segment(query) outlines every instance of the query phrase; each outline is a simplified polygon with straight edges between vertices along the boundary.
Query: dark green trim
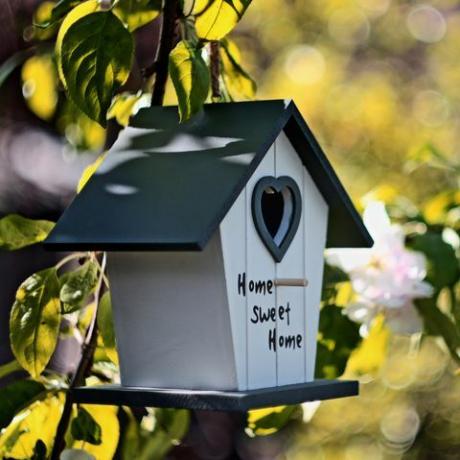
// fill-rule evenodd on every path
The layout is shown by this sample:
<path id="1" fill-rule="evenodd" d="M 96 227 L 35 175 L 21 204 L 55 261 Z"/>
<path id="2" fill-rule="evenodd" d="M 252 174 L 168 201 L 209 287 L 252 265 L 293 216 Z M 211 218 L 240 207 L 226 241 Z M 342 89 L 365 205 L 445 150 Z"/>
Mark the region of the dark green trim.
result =
<path id="1" fill-rule="evenodd" d="M 309 401 L 324 400 L 359 395 L 359 385 L 357 381 L 343 380 L 316 380 L 311 382 L 262 389 L 243 391 L 212 391 L 144 388 L 132 387 L 124 387 L 120 385 L 104 385 L 89 387 L 80 387 L 72 390 L 73 398 L 76 403 L 115 405 L 124 405 L 134 407 L 156 407 L 185 408 L 195 410 L 233 411 L 246 411 L 252 409 L 284 405 L 297 404 Z"/>
<path id="2" fill-rule="evenodd" d="M 209 104 L 188 123 L 179 124 L 176 107 L 153 107 L 140 110 L 132 120 L 129 128 L 123 131 L 100 168 L 63 214 L 44 244 L 46 248 L 57 250 L 118 250 L 187 251 L 202 250 L 214 233 L 281 131 L 284 130 L 329 206 L 327 247 L 369 247 L 373 242 L 351 201 L 315 139 L 292 101 L 267 101 Z M 136 191 L 131 195 L 116 195 L 106 190 L 114 184 L 128 185 Z M 105 173 L 100 172 L 106 164 L 129 153 L 140 154 L 121 162 Z M 251 160 L 246 163 L 237 160 L 250 154 Z"/>
<path id="3" fill-rule="evenodd" d="M 291 177 L 283 176 L 276 178 L 272 176 L 267 176 L 260 179 L 255 186 L 253 191 L 251 203 L 252 203 L 252 215 L 256 229 L 262 241 L 276 262 L 281 262 L 297 231 L 300 222 L 302 206 L 302 200 L 300 191 L 298 185 Z M 274 239 L 267 229 L 262 211 L 262 195 L 267 188 L 272 188 L 277 192 L 281 192 L 286 186 L 292 194 L 293 202 L 293 208 L 291 221 L 287 233 L 279 246 L 275 243 Z"/>

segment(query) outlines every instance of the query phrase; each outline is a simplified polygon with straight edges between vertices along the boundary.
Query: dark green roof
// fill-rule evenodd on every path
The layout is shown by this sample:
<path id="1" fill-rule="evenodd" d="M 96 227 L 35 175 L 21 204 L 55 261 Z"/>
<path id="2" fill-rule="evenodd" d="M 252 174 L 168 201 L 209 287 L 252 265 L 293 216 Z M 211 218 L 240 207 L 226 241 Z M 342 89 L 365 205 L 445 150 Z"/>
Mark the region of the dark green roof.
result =
<path id="1" fill-rule="evenodd" d="M 101 166 L 63 214 L 44 244 L 48 247 L 59 250 L 202 250 L 238 196 L 279 133 L 284 130 L 329 206 L 328 247 L 370 247 L 372 241 L 357 212 L 331 166 L 293 102 L 278 100 L 266 101 L 210 104 L 189 122 L 180 125 L 176 107 L 157 107 L 141 109 L 132 119 L 129 127 L 123 130 Z"/>

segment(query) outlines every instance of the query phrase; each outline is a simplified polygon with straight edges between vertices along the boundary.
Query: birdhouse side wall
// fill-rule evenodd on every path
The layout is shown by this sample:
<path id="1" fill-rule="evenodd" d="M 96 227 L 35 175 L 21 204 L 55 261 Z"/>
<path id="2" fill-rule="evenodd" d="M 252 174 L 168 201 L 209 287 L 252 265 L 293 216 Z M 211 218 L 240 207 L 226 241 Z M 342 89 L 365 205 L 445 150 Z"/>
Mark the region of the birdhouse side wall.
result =
<path id="1" fill-rule="evenodd" d="M 282 132 L 261 162 L 220 226 L 224 259 L 225 275 L 239 389 L 243 390 L 277 386 L 305 382 L 313 379 L 316 353 L 316 344 L 323 271 L 323 258 L 327 229 L 328 206 L 317 188 L 286 135 Z M 251 205 L 253 190 L 258 181 L 264 176 L 289 176 L 296 182 L 299 188 L 302 202 L 300 222 L 294 237 L 281 262 L 276 262 L 262 241 L 255 227 Z M 274 286 L 276 279 L 308 280 L 308 287 L 290 286 Z"/>
<path id="2" fill-rule="evenodd" d="M 237 390 L 236 373 L 224 274 L 220 237 L 217 232 L 202 252 L 166 252 L 108 253 L 108 263 L 118 351 L 120 360 L 121 380 L 123 386 L 220 390 Z"/>

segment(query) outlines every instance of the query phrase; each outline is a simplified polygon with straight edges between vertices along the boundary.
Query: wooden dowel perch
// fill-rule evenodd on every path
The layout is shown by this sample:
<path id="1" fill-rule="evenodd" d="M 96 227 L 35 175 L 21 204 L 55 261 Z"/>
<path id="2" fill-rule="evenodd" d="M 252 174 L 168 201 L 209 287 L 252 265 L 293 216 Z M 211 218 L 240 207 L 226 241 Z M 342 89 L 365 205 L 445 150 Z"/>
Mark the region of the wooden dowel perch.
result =
<path id="1" fill-rule="evenodd" d="M 287 286 L 304 287 L 308 286 L 308 280 L 304 278 L 287 278 L 281 279 L 275 279 L 274 281 L 274 285 L 277 286 Z"/>

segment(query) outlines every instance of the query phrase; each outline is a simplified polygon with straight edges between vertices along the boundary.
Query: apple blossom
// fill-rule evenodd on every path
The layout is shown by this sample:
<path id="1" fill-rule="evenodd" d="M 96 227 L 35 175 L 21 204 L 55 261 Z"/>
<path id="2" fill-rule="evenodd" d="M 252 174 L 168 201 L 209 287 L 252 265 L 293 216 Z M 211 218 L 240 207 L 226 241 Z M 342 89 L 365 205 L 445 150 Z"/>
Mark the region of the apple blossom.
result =
<path id="1" fill-rule="evenodd" d="M 369 249 L 342 249 L 328 250 L 326 256 L 328 263 L 339 267 L 348 273 L 357 299 L 343 310 L 352 320 L 363 324 L 365 333 L 376 315 L 383 312 L 388 325 L 394 332 L 403 333 L 414 333 L 421 330 L 422 323 L 412 301 L 418 298 L 430 297 L 433 292 L 432 286 L 424 280 L 426 273 L 426 259 L 422 253 L 407 249 L 404 244 L 404 233 L 402 227 L 398 225 L 392 225 L 382 202 L 371 202 L 366 208 L 363 216 L 364 222 L 374 241 L 373 247 Z"/>

